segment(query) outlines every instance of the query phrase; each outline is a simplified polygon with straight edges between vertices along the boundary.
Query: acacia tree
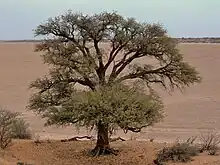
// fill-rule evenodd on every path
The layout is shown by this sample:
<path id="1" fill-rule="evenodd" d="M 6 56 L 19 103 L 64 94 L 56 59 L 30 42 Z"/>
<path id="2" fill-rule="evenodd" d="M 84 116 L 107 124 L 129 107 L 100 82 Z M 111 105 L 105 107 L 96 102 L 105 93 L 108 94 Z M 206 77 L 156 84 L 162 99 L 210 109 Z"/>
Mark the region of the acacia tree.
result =
<path id="1" fill-rule="evenodd" d="M 159 24 L 155 24 L 141 23 L 132 18 L 125 18 L 115 12 L 110 13 L 106 12 L 92 15 L 85 15 L 68 11 L 67 13 L 47 20 L 47 22 L 38 26 L 35 31 L 36 36 L 44 36 L 45 40 L 36 45 L 36 51 L 41 52 L 44 62 L 52 66 L 48 75 L 31 83 L 30 87 L 38 90 L 30 99 L 28 108 L 40 114 L 43 118 L 47 118 L 47 125 L 55 124 L 62 125 L 71 123 L 80 126 L 96 126 L 98 131 L 97 144 L 94 150 L 97 154 L 109 152 L 109 145 L 108 132 L 117 125 L 119 127 L 126 131 L 140 132 L 143 127 L 151 125 L 159 120 L 162 115 L 161 111 L 162 105 L 160 100 L 155 93 L 145 94 L 142 92 L 121 84 L 129 80 L 133 80 L 132 82 L 141 82 L 149 89 L 155 84 L 161 84 L 166 90 L 177 88 L 182 89 L 187 86 L 200 82 L 201 79 L 197 71 L 185 61 L 177 48 L 177 44 L 175 40 L 168 36 L 167 31 Z M 84 86 L 87 91 L 80 91 L 74 86 L 77 84 Z M 154 63 L 149 63 L 150 59 L 154 59 Z"/>

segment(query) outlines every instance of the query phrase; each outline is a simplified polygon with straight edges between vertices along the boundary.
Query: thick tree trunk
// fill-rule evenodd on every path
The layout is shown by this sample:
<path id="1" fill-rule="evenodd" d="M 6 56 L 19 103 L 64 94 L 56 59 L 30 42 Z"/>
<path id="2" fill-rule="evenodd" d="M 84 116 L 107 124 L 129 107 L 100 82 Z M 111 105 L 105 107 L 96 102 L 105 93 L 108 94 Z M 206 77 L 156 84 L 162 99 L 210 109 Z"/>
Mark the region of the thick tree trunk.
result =
<path id="1" fill-rule="evenodd" d="M 98 127 L 97 142 L 96 147 L 103 148 L 109 148 L 109 142 L 108 129 L 108 125 L 105 125 L 100 122 L 98 123 Z"/>
<path id="2" fill-rule="evenodd" d="M 102 124 L 100 121 L 97 126 L 98 132 L 97 137 L 97 141 L 96 146 L 92 151 L 92 155 L 95 156 L 103 155 L 108 154 L 116 154 L 110 147 L 109 141 L 108 126 L 107 124 Z"/>

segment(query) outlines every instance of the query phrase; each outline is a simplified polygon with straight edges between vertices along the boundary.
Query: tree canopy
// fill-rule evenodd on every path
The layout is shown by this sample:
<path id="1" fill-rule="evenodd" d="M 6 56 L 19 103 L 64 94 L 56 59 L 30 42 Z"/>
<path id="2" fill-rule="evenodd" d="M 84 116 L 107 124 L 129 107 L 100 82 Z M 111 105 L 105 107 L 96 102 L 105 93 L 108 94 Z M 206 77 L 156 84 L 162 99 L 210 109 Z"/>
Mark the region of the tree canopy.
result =
<path id="1" fill-rule="evenodd" d="M 163 116 L 163 105 L 161 100 L 159 96 L 154 93 L 147 94 L 142 91 L 137 87 L 130 87 L 120 84 L 113 87 L 104 87 L 99 89 L 95 91 L 82 91 L 75 93 L 73 93 L 69 100 L 62 104 L 62 107 L 52 107 L 48 110 L 46 115 L 49 119 L 47 124 L 65 125 L 74 124 L 79 127 L 95 127 L 99 121 L 110 126 L 112 131 L 118 128 L 125 130 L 124 132 L 130 131 L 135 132 L 140 132 L 142 128 L 153 125 L 155 123 L 161 120 Z"/>
<path id="2" fill-rule="evenodd" d="M 95 126 L 100 130 L 109 130 L 111 125 L 116 125 L 126 131 L 128 130 L 136 132 L 141 130 L 141 128 L 151 125 L 161 119 L 162 115 L 161 111 L 162 105 L 160 100 L 156 93 L 145 93 L 139 90 L 135 91 L 134 88 L 123 85 L 127 80 L 144 84 L 143 88 L 151 89 L 153 84 L 160 84 L 167 90 L 176 88 L 183 89 L 184 87 L 192 85 L 201 81 L 201 77 L 194 67 L 185 62 L 182 55 L 177 47 L 176 41 L 168 35 L 166 30 L 159 24 L 151 24 L 139 22 L 133 18 L 125 18 L 115 12 L 103 12 L 98 14 L 90 15 L 68 11 L 67 13 L 49 19 L 37 27 L 35 31 L 36 36 L 44 36 L 45 40 L 36 46 L 36 51 L 42 53 L 41 55 L 45 63 L 51 66 L 47 76 L 38 79 L 31 83 L 30 87 L 38 90 L 30 99 L 28 108 L 42 115 L 43 118 L 47 118 L 47 124 L 56 124 L 60 125 L 71 123 L 81 126 Z M 76 87 L 76 83 L 86 87 L 86 90 L 80 90 Z M 153 59 L 154 63 L 148 62 Z"/>

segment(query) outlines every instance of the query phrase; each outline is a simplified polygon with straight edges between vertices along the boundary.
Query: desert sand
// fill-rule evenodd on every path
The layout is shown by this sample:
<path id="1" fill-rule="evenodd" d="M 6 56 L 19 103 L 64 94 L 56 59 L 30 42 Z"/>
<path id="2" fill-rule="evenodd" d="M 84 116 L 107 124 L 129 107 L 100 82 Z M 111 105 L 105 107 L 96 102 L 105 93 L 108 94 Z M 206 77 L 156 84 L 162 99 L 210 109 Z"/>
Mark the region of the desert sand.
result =
<path id="1" fill-rule="evenodd" d="M 220 44 L 180 44 L 179 47 L 184 56 L 185 60 L 197 68 L 203 78 L 203 83 L 187 88 L 184 93 L 177 91 L 170 94 L 166 92 L 164 92 L 162 88 L 158 88 L 157 90 L 164 100 L 166 117 L 163 122 L 156 124 L 154 127 L 145 129 L 142 133 L 134 135 L 136 139 L 146 139 L 153 138 L 157 141 L 173 141 L 179 138 L 184 140 L 191 136 L 197 135 L 205 131 L 212 129 L 220 130 L 220 78 L 219 74 L 220 68 Z M 27 102 L 31 92 L 28 88 L 29 83 L 38 77 L 47 74 L 48 67 L 44 65 L 38 53 L 34 52 L 34 43 L 0 43 L 0 75 L 1 79 L 0 84 L 0 105 L 14 111 L 22 112 L 25 118 L 30 124 L 32 131 L 37 134 L 42 138 L 58 139 L 63 138 L 67 138 L 78 134 L 78 133 L 74 128 L 58 128 L 54 127 L 46 128 L 43 125 L 44 121 L 34 114 L 26 109 Z M 131 134 L 125 135 L 119 131 L 118 135 L 126 138 L 130 138 Z M 84 135 L 88 133 L 84 130 L 78 132 Z"/>
<path id="2" fill-rule="evenodd" d="M 15 141 L 13 145 L 3 152 L 0 152 L 0 164 L 5 165 L 14 165 L 18 162 L 23 162 L 35 165 L 154 165 L 153 160 L 155 159 L 155 155 L 161 148 L 165 146 L 164 144 L 145 142 L 135 141 L 115 142 L 111 143 L 111 146 L 118 149 L 120 151 L 117 156 L 111 155 L 110 156 L 92 157 L 87 155 L 87 151 L 92 148 L 95 144 L 95 142 L 87 141 L 68 142 L 64 143 L 56 141 L 43 141 L 42 140 L 40 144 L 36 144 L 32 141 Z M 168 165 L 220 165 L 220 156 L 211 156 L 206 154 L 208 153 L 203 153 L 198 156 L 194 157 L 192 161 L 185 163 L 173 163 L 169 162 Z"/>

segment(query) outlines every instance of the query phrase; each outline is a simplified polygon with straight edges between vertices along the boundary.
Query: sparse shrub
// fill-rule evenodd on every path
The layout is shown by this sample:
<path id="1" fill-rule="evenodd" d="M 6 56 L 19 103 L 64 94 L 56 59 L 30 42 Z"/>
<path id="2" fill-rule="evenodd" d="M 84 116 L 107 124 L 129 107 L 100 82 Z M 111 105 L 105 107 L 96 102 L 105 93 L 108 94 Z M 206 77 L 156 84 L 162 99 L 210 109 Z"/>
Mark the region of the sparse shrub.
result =
<path id="1" fill-rule="evenodd" d="M 200 138 L 201 144 L 200 148 L 200 152 L 208 151 L 210 155 L 216 155 L 219 149 L 220 141 L 220 134 L 216 133 L 218 132 L 210 131 L 209 133 L 201 135 Z"/>
<path id="2" fill-rule="evenodd" d="M 0 147 L 1 149 L 5 149 L 7 147 L 11 144 L 12 138 L 20 136 L 21 137 L 23 136 L 18 134 L 28 130 L 24 130 L 25 128 L 27 129 L 27 127 L 22 127 L 23 131 L 21 132 L 16 131 L 15 127 L 16 128 L 18 128 L 21 123 L 25 125 L 26 126 L 24 121 L 20 118 L 18 118 L 20 114 L 16 112 L 12 112 L 6 109 L 0 108 Z"/>
<path id="3" fill-rule="evenodd" d="M 162 165 L 166 162 L 172 161 L 173 162 L 187 162 L 192 160 L 192 157 L 198 155 L 199 152 L 198 151 L 197 147 L 189 144 L 190 143 L 184 142 L 186 143 L 177 143 L 171 147 L 166 147 L 161 150 L 158 152 L 156 160 L 154 162 L 158 165 Z"/>
<path id="4" fill-rule="evenodd" d="M 191 137 L 187 139 L 186 143 L 190 145 L 193 145 L 195 141 L 197 138 L 197 136 L 193 137 Z"/>
<path id="5" fill-rule="evenodd" d="M 5 109 L 2 109 L 1 107 L 0 112 L 0 148 L 4 149 L 10 145 L 12 140 L 12 128 L 13 124 L 16 119 L 16 118 L 18 115 L 18 113 L 11 112 Z"/>
<path id="6" fill-rule="evenodd" d="M 29 124 L 25 122 L 22 118 L 16 118 L 18 119 L 14 120 L 12 127 L 12 138 L 19 139 L 31 139 L 32 136 L 30 131 L 29 128 Z"/>

